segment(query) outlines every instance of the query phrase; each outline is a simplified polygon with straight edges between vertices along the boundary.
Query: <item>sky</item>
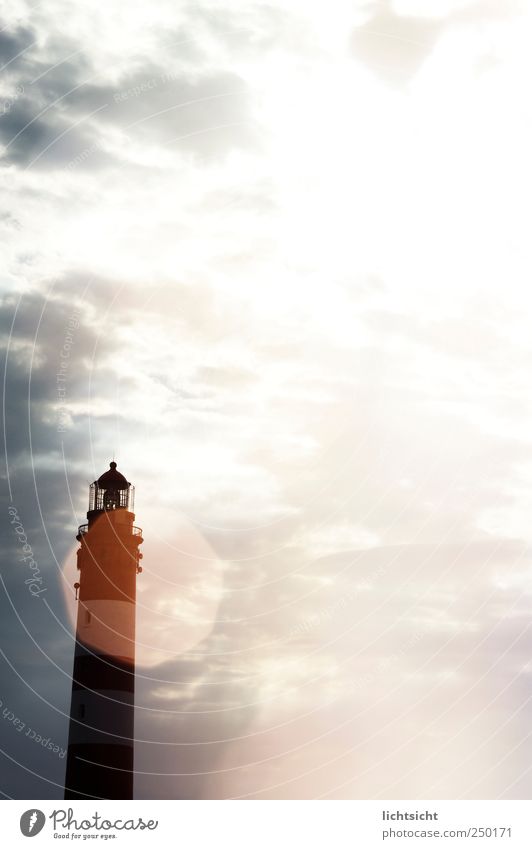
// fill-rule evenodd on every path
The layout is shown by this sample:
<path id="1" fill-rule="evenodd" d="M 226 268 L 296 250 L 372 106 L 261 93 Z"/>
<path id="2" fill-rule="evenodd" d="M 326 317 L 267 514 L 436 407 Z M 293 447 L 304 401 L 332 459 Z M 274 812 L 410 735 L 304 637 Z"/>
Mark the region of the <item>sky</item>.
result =
<path id="1" fill-rule="evenodd" d="M 136 488 L 136 524 L 143 528 L 143 572 L 137 583 L 136 798 L 469 798 L 530 798 L 532 784 L 530 724 L 532 443 L 530 293 L 531 6 L 517 0 L 334 0 L 131 2 L 30 4 L 7 0 L 0 32 L 1 316 L 4 445 L 0 644 L 1 794 L 8 798 L 62 798 L 73 651 L 76 528 L 85 521 L 89 485 L 113 459 Z M 38 595 L 22 548 L 21 532 L 40 570 Z"/>

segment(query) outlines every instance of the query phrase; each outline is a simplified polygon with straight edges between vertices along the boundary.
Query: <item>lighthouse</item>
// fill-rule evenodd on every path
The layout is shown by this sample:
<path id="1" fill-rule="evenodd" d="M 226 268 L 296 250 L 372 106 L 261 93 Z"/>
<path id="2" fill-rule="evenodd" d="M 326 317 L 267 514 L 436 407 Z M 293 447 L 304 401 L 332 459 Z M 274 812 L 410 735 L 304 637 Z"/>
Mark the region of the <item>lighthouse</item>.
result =
<path id="1" fill-rule="evenodd" d="M 117 469 L 117 463 L 112 461 L 109 469 L 90 485 L 88 521 L 78 529 L 77 539 L 80 544 L 77 554 L 78 581 L 74 584 L 78 603 L 67 761 L 65 783 L 65 799 L 133 799 L 134 751 L 135 617 L 137 575 L 141 572 L 139 545 L 143 542 L 141 529 L 134 525 L 134 488 Z"/>

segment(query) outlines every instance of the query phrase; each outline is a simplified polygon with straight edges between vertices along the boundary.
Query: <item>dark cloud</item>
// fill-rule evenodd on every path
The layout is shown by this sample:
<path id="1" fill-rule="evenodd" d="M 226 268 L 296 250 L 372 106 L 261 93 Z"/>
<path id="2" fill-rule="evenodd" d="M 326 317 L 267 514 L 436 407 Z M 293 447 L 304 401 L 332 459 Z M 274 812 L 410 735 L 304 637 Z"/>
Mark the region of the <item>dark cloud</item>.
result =
<path id="1" fill-rule="evenodd" d="M 0 657 L 2 710 L 0 728 L 3 774 L 10 779 L 4 782 L 3 791 L 16 798 L 60 798 L 64 778 L 65 758 L 35 742 L 32 730 L 43 738 L 49 738 L 64 750 L 66 743 L 72 656 L 72 639 L 69 633 L 58 566 L 71 543 L 70 512 L 65 476 L 57 456 L 55 470 L 35 469 L 36 481 L 31 469 L 10 468 L 11 498 L 1 498 L 2 520 L 0 530 L 0 545 L 3 552 L 1 576 L 5 586 L 0 586 L 2 614 L 0 625 L 0 643 L 4 656 Z M 16 510 L 34 559 L 38 565 L 42 595 L 33 597 L 26 582 L 33 574 L 23 560 L 20 543 L 11 523 L 12 515 L 7 508 Z M 76 493 L 75 472 L 70 483 Z"/>
<path id="2" fill-rule="evenodd" d="M 159 665 L 152 673 L 156 679 L 165 681 L 164 686 L 150 681 L 150 676 L 140 677 L 138 681 L 136 735 L 138 739 L 155 741 L 156 745 L 138 743 L 135 767 L 139 770 L 136 780 L 137 795 L 141 798 L 152 798 L 154 793 L 160 798 L 208 798 L 208 787 L 211 773 L 219 768 L 225 752 L 231 745 L 231 739 L 247 733 L 257 709 L 252 703 L 258 699 L 253 684 L 235 670 L 235 661 L 229 656 L 191 663 L 186 656 L 168 664 Z M 220 627 L 210 638 L 197 646 L 195 652 L 208 656 L 213 649 L 219 647 L 224 628 Z M 193 695 L 170 698 L 161 696 L 161 691 L 171 692 L 175 689 L 190 690 Z M 229 640 L 223 642 L 227 648 L 236 649 L 241 641 Z M 150 711 L 142 711 L 142 704 L 149 705 Z M 143 775 L 143 771 L 160 774 L 155 776 Z"/>
<path id="3" fill-rule="evenodd" d="M 16 63 L 24 61 L 26 52 L 33 46 L 36 40 L 36 35 L 34 31 L 28 28 L 21 27 L 13 30 L 4 29 L 0 34 L 0 64 L 3 65 L 9 62 L 16 67 Z"/>
<path id="4" fill-rule="evenodd" d="M 23 86 L 0 122 L 0 139 L 7 149 L 4 154 L 4 163 L 41 168 L 73 167 L 93 170 L 113 164 L 114 159 L 106 150 L 105 127 L 113 126 L 125 131 L 132 141 L 174 147 L 200 158 L 218 158 L 232 149 L 254 148 L 261 142 L 251 114 L 251 94 L 239 76 L 224 70 L 206 71 L 200 67 L 185 72 L 173 70 L 163 63 L 158 65 L 147 59 L 139 60 L 140 70 L 124 75 L 113 86 L 91 66 L 82 52 L 68 58 L 69 42 L 60 49 L 42 49 L 37 58 L 31 55 L 17 71 L 16 81 Z M 64 62 L 55 58 L 58 54 L 65 56 Z M 97 113 L 84 122 L 79 119 Z"/>
<path id="5" fill-rule="evenodd" d="M 27 31 L 22 31 L 14 41 L 18 47 L 22 42 L 33 47 L 25 51 L 7 68 L 13 93 L 8 97 L 0 122 L 0 139 L 5 149 L 2 157 L 4 164 L 26 166 L 39 157 L 33 167 L 62 167 L 82 151 L 95 145 L 99 148 L 94 152 L 92 167 L 104 157 L 91 127 L 74 127 L 74 117 L 68 113 L 68 92 L 81 82 L 91 69 L 83 54 L 54 66 L 67 51 L 72 52 L 72 44 L 66 41 L 58 51 L 43 44 Z"/>
<path id="6" fill-rule="evenodd" d="M 57 285 L 56 295 L 46 297 L 38 292 L 30 292 L 19 299 L 12 296 L 5 297 L 0 310 L 0 327 L 1 347 L 7 362 L 5 376 L 5 393 L 6 405 L 5 420 L 6 450 L 10 462 L 15 464 L 40 458 L 59 458 L 63 438 L 69 446 L 72 436 L 59 431 L 59 407 L 69 407 L 87 396 L 89 381 L 93 382 L 93 392 L 97 395 L 99 382 L 108 383 L 109 374 L 98 370 L 97 364 L 114 344 L 109 336 L 100 337 L 100 331 L 91 314 L 90 291 L 84 304 L 79 289 L 65 299 L 64 282 Z"/>
<path id="7" fill-rule="evenodd" d="M 77 127 L 57 110 L 47 111 L 41 115 L 38 103 L 30 101 L 30 97 L 26 94 L 14 102 L 12 108 L 0 119 L 0 138 L 4 147 L 2 161 L 6 164 L 44 168 L 64 167 L 75 161 L 76 157 L 90 150 L 90 165 L 94 167 L 110 160 L 103 154 L 99 144 L 99 137 L 92 128 L 85 127 L 81 128 Z"/>

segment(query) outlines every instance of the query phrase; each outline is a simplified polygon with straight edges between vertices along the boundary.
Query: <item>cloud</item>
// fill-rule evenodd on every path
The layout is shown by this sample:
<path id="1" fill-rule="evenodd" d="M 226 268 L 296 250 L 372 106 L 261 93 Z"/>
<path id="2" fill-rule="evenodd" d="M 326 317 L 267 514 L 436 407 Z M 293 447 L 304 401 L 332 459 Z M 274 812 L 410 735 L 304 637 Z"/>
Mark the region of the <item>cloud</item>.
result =
<path id="1" fill-rule="evenodd" d="M 432 51 L 443 29 L 443 25 L 440 21 L 419 17 L 408 17 L 396 14 L 388 5 L 379 6 L 379 10 L 368 20 L 354 30 L 352 38 L 352 48 L 354 56 L 368 66 L 374 73 L 385 81 L 395 86 L 401 86 L 410 81 Z"/>
<path id="2" fill-rule="evenodd" d="M 503 5 L 490 2 L 471 2 L 467 0 L 430 6 L 418 2 L 382 2 L 366 5 L 366 18 L 352 31 L 351 46 L 353 56 L 367 67 L 380 79 L 392 87 L 401 89 L 413 80 L 436 48 L 440 39 L 449 33 L 479 22 L 486 24 L 516 15 L 523 11 L 521 0 Z"/>
<path id="3" fill-rule="evenodd" d="M 40 45 L 35 39 L 30 51 L 22 53 L 12 73 L 12 85 L 18 85 L 19 95 L 14 99 L 0 124 L 0 137 L 4 145 L 4 162 L 39 168 L 79 167 L 93 169 L 117 165 L 118 158 L 112 153 L 117 140 L 110 128 L 121 135 L 124 152 L 124 138 L 129 138 L 134 145 L 148 144 L 175 146 L 197 157 L 223 157 L 232 149 L 257 147 L 259 136 L 250 111 L 247 87 L 243 79 L 227 70 L 207 68 L 198 54 L 189 69 L 145 59 L 140 70 L 128 70 L 118 75 L 105 66 L 98 70 L 85 51 L 72 49 L 76 42 L 66 37 Z M 6 47 L 14 51 L 28 39 L 29 32 L 21 29 L 17 35 L 5 37 Z M 180 39 L 189 50 L 194 39 Z"/>
<path id="4" fill-rule="evenodd" d="M 35 32 L 29 28 L 23 27 L 19 27 L 11 30 L 4 28 L 0 34 L 0 60 L 4 66 L 16 61 L 20 55 L 24 55 L 29 48 L 32 47 L 36 39 Z"/>
<path id="5" fill-rule="evenodd" d="M 523 564 L 524 546 L 495 540 L 491 543 L 456 546 L 415 546 L 348 552 L 315 562 L 316 572 L 325 580 L 336 573 L 325 594 L 322 584 L 308 600 L 291 605 L 295 627 L 280 632 L 281 617 L 261 594 L 239 630 L 220 623 L 190 657 L 157 668 L 151 694 L 149 678 L 142 678 L 140 704 L 146 702 L 162 712 L 154 716 L 139 710 L 139 727 L 160 745 L 140 745 L 138 794 L 149 796 L 161 786 L 164 798 L 225 798 L 243 794 L 258 798 L 306 798 L 323 794 L 364 799 L 368 785 L 377 795 L 383 782 L 379 764 L 386 764 L 387 786 L 409 798 L 420 798 L 422 782 L 435 781 L 434 758 L 444 765 L 435 782 L 435 797 L 470 796 L 469 788 L 479 783 L 488 796 L 494 792 L 494 776 L 484 779 L 490 758 L 503 758 L 508 741 L 498 711 L 482 712 L 491 694 L 518 694 L 520 665 L 527 657 L 526 601 L 519 591 L 500 593 L 494 581 L 496 574 Z M 506 651 L 517 644 L 522 658 L 512 670 L 502 661 Z M 287 590 L 284 578 L 273 596 L 278 603 Z M 464 755 L 463 736 L 469 734 L 471 757 Z M 241 599 L 234 597 L 223 605 L 240 609 Z M 489 756 L 484 743 L 497 734 Z M 278 643 L 264 645 L 265 637 L 276 636 Z M 461 772 L 454 767 L 462 762 L 468 766 Z M 255 608 L 263 615 L 254 620 Z"/>

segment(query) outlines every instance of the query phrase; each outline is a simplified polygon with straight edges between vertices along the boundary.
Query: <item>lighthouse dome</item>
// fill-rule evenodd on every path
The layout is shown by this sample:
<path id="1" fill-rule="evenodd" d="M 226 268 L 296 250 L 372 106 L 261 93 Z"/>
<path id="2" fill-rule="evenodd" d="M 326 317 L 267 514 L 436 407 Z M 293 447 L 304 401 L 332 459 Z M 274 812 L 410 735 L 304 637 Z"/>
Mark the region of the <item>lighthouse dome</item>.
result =
<path id="1" fill-rule="evenodd" d="M 117 469 L 117 463 L 113 460 L 110 464 L 110 468 L 89 486 L 89 510 L 87 515 L 90 521 L 92 514 L 119 508 L 124 508 L 133 513 L 134 507 L 134 487 Z"/>
<path id="2" fill-rule="evenodd" d="M 126 490 L 127 490 L 130 485 L 126 479 L 117 469 L 117 462 L 111 461 L 109 470 L 102 474 L 98 479 L 97 484 L 99 489 Z"/>

